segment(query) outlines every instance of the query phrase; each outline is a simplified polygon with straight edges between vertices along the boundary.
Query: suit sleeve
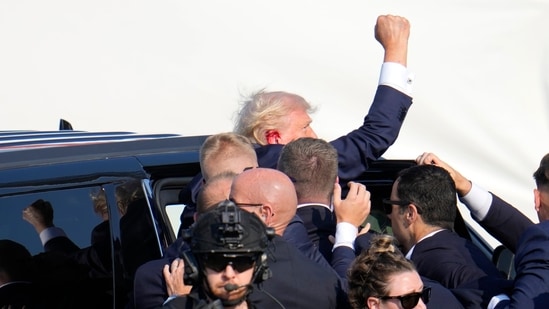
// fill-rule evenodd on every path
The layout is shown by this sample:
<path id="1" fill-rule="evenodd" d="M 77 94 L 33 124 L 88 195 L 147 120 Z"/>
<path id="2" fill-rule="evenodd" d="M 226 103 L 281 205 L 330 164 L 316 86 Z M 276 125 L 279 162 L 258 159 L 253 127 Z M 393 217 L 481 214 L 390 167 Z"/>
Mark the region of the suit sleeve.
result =
<path id="1" fill-rule="evenodd" d="M 488 233 L 494 237 L 515 254 L 517 248 L 517 243 L 519 238 L 527 228 L 534 224 L 531 220 L 518 210 L 497 196 L 493 194 L 492 203 L 486 217 L 482 220 L 478 222 Z"/>
<path id="2" fill-rule="evenodd" d="M 362 126 L 346 135 L 339 138 L 331 142 L 338 152 L 339 170 L 339 177 L 346 180 L 355 178 L 367 170 L 369 162 L 380 158 L 383 154 L 395 141 L 398 135 L 408 110 L 412 103 L 412 98 L 397 90 L 388 86 L 380 85 L 377 89 L 376 95 L 367 115 L 365 117 Z"/>
<path id="3" fill-rule="evenodd" d="M 134 307 L 137 309 L 149 309 L 161 306 L 168 297 L 167 290 L 162 270 L 165 265 L 171 263 L 171 259 L 161 259 L 148 262 L 139 267 L 136 272 L 134 282 Z"/>
<path id="4" fill-rule="evenodd" d="M 511 297 L 509 308 L 546 308 L 549 301 L 549 222 L 545 222 L 531 227 L 522 235 L 517 251 L 515 263 L 516 273 L 515 283 Z"/>

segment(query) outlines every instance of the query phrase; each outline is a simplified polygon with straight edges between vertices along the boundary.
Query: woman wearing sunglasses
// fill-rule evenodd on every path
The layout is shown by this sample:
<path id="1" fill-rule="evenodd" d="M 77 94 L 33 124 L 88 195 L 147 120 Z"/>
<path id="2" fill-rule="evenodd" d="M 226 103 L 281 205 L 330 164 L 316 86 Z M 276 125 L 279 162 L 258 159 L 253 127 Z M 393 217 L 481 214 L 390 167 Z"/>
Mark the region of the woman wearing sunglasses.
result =
<path id="1" fill-rule="evenodd" d="M 394 238 L 388 235 L 380 235 L 373 238 L 370 248 L 359 255 L 353 263 L 348 273 L 349 299 L 353 308 L 358 309 L 368 308 L 373 309 L 402 309 L 425 308 L 430 298 L 431 289 L 424 285 L 412 262 L 406 259 L 396 246 Z"/>

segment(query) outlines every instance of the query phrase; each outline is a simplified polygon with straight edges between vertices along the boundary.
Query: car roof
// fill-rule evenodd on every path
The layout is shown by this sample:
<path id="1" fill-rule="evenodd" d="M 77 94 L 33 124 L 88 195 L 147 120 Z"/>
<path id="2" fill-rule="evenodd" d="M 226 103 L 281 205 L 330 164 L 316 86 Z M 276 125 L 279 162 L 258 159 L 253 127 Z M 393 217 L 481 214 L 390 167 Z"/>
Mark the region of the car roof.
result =
<path id="1" fill-rule="evenodd" d="M 65 130 L 56 131 L 0 131 L 0 170 L 39 165 L 103 159 L 130 156 L 146 161 L 156 155 L 171 156 L 178 156 L 180 160 L 186 160 L 182 157 L 188 157 L 188 162 L 197 162 L 199 149 L 207 136 L 184 136 L 177 134 L 147 134 L 131 132 L 96 132 Z"/>

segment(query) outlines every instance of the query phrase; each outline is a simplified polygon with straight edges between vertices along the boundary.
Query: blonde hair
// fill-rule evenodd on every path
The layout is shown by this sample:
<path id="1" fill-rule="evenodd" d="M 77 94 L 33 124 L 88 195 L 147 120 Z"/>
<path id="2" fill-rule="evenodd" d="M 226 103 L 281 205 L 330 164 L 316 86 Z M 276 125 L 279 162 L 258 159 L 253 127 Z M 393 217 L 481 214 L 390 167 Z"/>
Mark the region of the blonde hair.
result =
<path id="1" fill-rule="evenodd" d="M 273 130 L 280 130 L 284 123 L 286 117 L 293 111 L 297 109 L 304 109 L 309 113 L 313 113 L 314 109 L 305 99 L 298 95 L 285 92 L 268 92 L 262 89 L 248 96 L 242 96 L 240 107 L 236 114 L 234 131 L 246 137 L 255 144 L 266 145 L 267 141 L 265 136 L 268 131 Z M 297 104 L 289 104 L 290 101 Z"/>
<path id="2" fill-rule="evenodd" d="M 209 136 L 203 143 L 200 150 L 200 164 L 203 176 L 207 179 L 224 170 L 219 170 L 218 163 L 221 164 L 227 160 L 236 160 L 242 158 L 248 159 L 250 162 L 254 162 L 254 166 L 249 167 L 256 167 L 257 163 L 257 156 L 251 143 L 245 136 L 230 132 L 226 133 L 221 133 Z"/>

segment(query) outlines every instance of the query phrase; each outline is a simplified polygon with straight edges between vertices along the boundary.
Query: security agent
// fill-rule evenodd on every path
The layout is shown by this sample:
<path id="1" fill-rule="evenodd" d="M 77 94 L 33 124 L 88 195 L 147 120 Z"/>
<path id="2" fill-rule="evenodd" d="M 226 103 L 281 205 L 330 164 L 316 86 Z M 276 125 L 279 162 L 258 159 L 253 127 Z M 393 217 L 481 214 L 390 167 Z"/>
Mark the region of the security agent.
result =
<path id="1" fill-rule="evenodd" d="M 184 284 L 193 286 L 189 295 L 175 297 L 164 304 L 163 308 L 254 308 L 247 298 L 252 290 L 252 283 L 262 282 L 270 277 L 271 273 L 267 265 L 267 256 L 265 251 L 274 234 L 274 230 L 265 226 L 263 222 L 255 215 L 241 210 L 233 203 L 229 201 L 223 201 L 212 210 L 201 215 L 196 222 L 192 229 L 186 230 L 183 236 L 191 248 L 180 253 L 185 265 Z"/>

